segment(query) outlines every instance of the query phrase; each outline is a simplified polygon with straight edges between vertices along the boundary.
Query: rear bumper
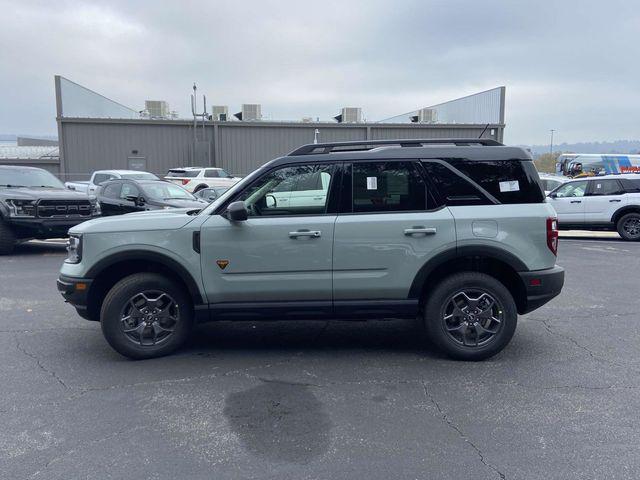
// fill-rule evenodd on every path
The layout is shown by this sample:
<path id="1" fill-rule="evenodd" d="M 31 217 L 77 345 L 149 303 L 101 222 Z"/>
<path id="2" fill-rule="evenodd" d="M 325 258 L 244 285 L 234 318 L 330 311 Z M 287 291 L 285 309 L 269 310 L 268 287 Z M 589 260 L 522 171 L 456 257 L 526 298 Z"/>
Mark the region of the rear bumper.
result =
<path id="1" fill-rule="evenodd" d="M 88 318 L 88 295 L 92 281 L 94 280 L 89 279 L 70 277 L 61 274 L 57 281 L 57 288 L 67 303 L 68 303 L 75 307 L 79 314 L 84 318 Z"/>
<path id="2" fill-rule="evenodd" d="M 525 290 L 525 301 L 523 307 L 519 313 L 524 314 L 528 313 L 542 306 L 558 295 L 561 291 L 564 283 L 564 269 L 556 265 L 552 268 L 548 269 L 526 272 L 517 272 L 522 280 Z"/>

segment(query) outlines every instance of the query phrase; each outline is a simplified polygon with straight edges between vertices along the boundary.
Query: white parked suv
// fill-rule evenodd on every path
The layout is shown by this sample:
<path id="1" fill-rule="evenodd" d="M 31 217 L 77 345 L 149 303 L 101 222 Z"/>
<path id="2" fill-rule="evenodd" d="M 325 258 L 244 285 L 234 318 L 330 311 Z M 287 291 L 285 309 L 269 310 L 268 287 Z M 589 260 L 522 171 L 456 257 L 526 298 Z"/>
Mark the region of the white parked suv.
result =
<path id="1" fill-rule="evenodd" d="M 222 168 L 208 167 L 186 167 L 170 169 L 165 177 L 165 179 L 181 186 L 193 194 L 205 188 L 216 187 L 230 187 L 239 181 L 242 177 L 235 177 L 231 175 Z"/>
<path id="2" fill-rule="evenodd" d="M 574 179 L 558 187 L 549 194 L 548 203 L 552 205 L 557 212 L 559 227 L 563 229 L 606 230 L 617 231 L 624 240 L 640 241 L 640 174 L 622 174 L 617 175 L 596 176 Z"/>

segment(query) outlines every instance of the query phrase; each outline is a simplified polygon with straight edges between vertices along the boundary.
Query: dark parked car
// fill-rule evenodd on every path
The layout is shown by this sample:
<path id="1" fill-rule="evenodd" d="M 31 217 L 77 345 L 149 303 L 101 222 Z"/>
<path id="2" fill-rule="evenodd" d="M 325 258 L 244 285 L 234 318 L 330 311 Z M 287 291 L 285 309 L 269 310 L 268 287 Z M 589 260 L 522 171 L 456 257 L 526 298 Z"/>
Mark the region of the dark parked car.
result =
<path id="1" fill-rule="evenodd" d="M 208 205 L 206 201 L 198 199 L 180 186 L 162 180 L 138 180 L 116 179 L 101 184 L 97 192 L 98 201 L 105 216 L 152 210 L 157 210 L 175 208 L 188 208 L 201 209 Z"/>
<path id="2" fill-rule="evenodd" d="M 202 199 L 210 203 L 214 201 L 227 191 L 229 187 L 212 187 L 208 188 L 200 190 L 194 194 L 197 198 Z"/>

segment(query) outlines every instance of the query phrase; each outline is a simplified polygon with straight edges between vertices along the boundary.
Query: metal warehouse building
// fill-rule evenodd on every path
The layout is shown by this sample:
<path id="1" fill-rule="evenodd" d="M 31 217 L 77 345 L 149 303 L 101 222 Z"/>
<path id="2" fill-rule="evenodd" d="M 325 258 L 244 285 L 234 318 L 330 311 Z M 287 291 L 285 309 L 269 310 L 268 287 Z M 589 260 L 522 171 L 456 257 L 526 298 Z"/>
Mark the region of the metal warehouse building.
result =
<path id="1" fill-rule="evenodd" d="M 286 154 L 302 144 L 313 143 L 315 135 L 322 142 L 332 141 L 418 138 L 492 138 L 501 141 L 503 137 L 505 86 L 411 112 L 374 123 L 358 121 L 359 109 L 342 109 L 358 114 L 348 122 L 318 122 L 309 121 L 289 122 L 262 121 L 258 118 L 250 120 L 231 120 L 225 116 L 203 117 L 197 122 L 193 119 L 157 118 L 124 106 L 60 76 L 55 76 L 58 133 L 60 150 L 58 170 L 60 177 L 66 180 L 85 179 L 92 171 L 100 169 L 138 169 L 163 174 L 172 167 L 191 166 L 217 166 L 237 175 L 244 175 L 273 158 Z"/>

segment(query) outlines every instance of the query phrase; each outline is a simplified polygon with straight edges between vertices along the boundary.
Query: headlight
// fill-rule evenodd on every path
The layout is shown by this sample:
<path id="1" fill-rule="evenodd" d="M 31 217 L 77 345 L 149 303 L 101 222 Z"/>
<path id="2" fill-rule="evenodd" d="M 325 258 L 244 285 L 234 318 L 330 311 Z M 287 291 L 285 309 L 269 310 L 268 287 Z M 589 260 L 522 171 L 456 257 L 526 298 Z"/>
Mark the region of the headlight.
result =
<path id="1" fill-rule="evenodd" d="M 64 261 L 67 263 L 76 264 L 80 262 L 82 258 L 82 235 L 70 235 L 67 244 L 68 258 Z"/>
<path id="2" fill-rule="evenodd" d="M 9 209 L 9 215 L 12 217 L 35 217 L 36 213 L 35 200 L 25 200 L 8 199 L 6 202 Z"/>

